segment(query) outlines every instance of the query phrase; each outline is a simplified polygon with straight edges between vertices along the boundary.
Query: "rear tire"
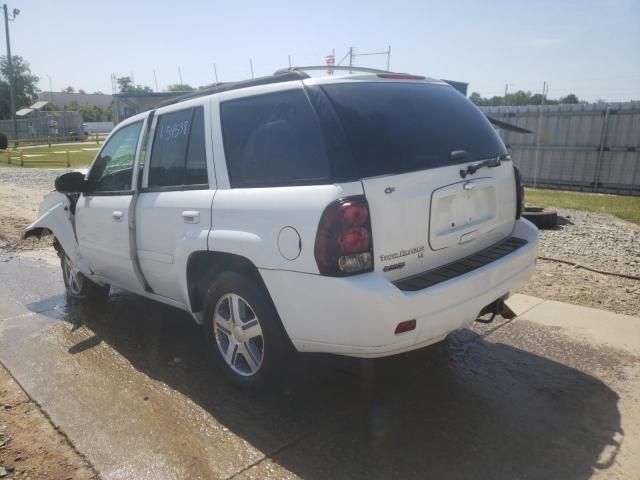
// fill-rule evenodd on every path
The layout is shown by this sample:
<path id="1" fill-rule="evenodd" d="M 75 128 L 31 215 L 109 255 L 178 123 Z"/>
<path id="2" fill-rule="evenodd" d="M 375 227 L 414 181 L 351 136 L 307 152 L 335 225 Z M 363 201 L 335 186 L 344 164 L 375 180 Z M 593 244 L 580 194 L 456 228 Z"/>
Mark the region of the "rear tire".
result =
<path id="1" fill-rule="evenodd" d="M 204 302 L 204 320 L 203 325 L 208 351 L 213 362 L 233 384 L 245 390 L 255 392 L 272 388 L 278 385 L 287 375 L 290 357 L 294 350 L 275 309 L 264 287 L 252 278 L 233 272 L 226 272 L 221 274 L 208 290 Z"/>
<path id="2" fill-rule="evenodd" d="M 88 278 L 77 269 L 63 250 L 60 250 L 59 253 L 66 293 L 68 298 L 79 301 L 98 302 L 103 302 L 107 300 L 110 289 L 110 285 L 99 285 Z"/>

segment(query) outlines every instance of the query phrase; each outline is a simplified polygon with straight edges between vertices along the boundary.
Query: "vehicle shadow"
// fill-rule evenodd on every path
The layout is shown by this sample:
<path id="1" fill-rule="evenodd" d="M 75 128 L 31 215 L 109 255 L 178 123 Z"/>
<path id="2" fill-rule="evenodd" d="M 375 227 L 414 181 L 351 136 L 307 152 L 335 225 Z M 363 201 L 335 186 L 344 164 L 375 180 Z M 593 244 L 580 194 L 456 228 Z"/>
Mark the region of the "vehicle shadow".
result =
<path id="1" fill-rule="evenodd" d="M 249 396 L 230 387 L 219 372 L 209 367 L 201 331 L 184 312 L 117 290 L 104 308 L 69 304 L 63 318 L 77 328 L 83 324 L 96 335 L 68 348 L 71 355 L 104 342 L 125 357 L 134 368 L 190 398 L 216 420 L 288 470 L 306 479 L 397 478 L 590 479 L 594 470 L 605 469 L 613 464 L 622 434 L 617 394 L 600 380 L 562 364 L 505 344 L 489 342 L 470 330 L 458 331 L 443 343 L 412 353 L 381 360 L 361 360 L 319 355 L 303 355 L 286 385 L 269 396 Z"/>

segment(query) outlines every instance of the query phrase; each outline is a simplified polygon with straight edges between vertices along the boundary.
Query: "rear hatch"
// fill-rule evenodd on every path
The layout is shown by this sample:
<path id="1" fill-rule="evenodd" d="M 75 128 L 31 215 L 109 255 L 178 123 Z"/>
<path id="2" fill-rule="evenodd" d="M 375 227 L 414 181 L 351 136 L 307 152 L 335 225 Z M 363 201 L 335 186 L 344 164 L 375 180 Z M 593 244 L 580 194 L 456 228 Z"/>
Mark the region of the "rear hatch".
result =
<path id="1" fill-rule="evenodd" d="M 486 118 L 474 105 L 452 87 L 438 83 L 377 81 L 323 85 L 322 89 L 330 100 L 339 119 L 351 152 L 349 171 L 344 175 L 360 177 L 370 207 L 375 263 L 375 269 L 391 280 L 397 280 L 453 262 L 486 248 L 510 236 L 515 222 L 516 197 L 514 170 L 503 143 Z M 485 161 L 491 163 L 472 172 L 467 169 Z"/>

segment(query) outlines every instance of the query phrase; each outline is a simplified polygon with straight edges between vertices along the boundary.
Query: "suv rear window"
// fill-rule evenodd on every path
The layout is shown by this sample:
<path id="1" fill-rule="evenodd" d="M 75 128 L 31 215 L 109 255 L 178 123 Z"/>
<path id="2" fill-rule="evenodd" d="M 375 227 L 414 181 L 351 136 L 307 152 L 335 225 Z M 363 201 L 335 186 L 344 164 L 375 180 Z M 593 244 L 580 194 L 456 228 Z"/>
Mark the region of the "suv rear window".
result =
<path id="1" fill-rule="evenodd" d="M 321 88 L 329 98 L 342 125 L 353 158 L 348 165 L 339 165 L 338 170 L 343 180 L 415 171 L 495 157 L 507 153 L 505 146 L 484 115 L 468 100 L 452 87 L 440 85 L 380 82 L 372 83 L 351 83 L 326 85 Z M 467 157 L 456 162 L 449 161 L 450 152 L 463 149 L 468 153 Z"/>
<path id="2" fill-rule="evenodd" d="M 221 104 L 221 115 L 224 146 L 231 187 L 264 187 L 328 183 L 330 175 L 330 170 L 321 129 L 315 114 L 302 88 L 226 101 Z"/>

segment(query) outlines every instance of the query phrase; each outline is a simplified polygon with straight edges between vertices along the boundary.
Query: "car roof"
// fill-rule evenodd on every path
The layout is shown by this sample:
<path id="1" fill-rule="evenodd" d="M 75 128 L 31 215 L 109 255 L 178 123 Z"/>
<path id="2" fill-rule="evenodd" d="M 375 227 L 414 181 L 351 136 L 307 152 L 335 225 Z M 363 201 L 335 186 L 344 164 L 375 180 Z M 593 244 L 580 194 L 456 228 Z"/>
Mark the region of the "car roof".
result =
<path id="1" fill-rule="evenodd" d="M 157 108 L 184 102 L 188 100 L 200 97 L 209 97 L 220 93 L 260 86 L 290 82 L 301 81 L 306 85 L 317 85 L 348 82 L 409 82 L 414 83 L 418 82 L 442 85 L 450 85 L 442 80 L 432 78 L 360 67 L 332 67 L 332 71 L 349 71 L 350 75 L 338 75 L 328 74 L 316 77 L 312 77 L 306 73 L 306 70 L 322 70 L 327 71 L 328 66 L 312 66 L 310 67 L 294 67 L 278 70 L 272 75 L 234 82 L 218 83 L 206 88 L 164 101 L 158 104 Z M 255 89 L 251 89 L 250 95 L 255 94 Z M 359 72 L 354 74 L 351 72 Z"/>

